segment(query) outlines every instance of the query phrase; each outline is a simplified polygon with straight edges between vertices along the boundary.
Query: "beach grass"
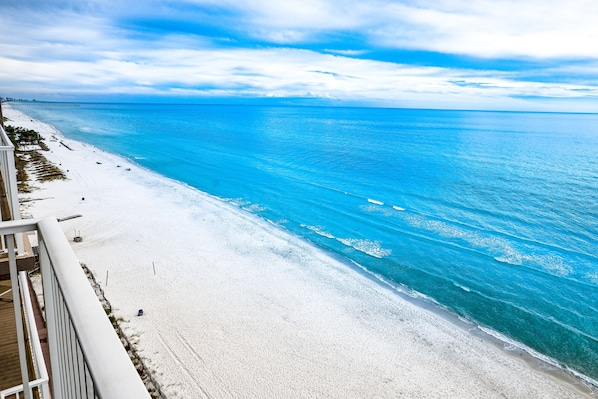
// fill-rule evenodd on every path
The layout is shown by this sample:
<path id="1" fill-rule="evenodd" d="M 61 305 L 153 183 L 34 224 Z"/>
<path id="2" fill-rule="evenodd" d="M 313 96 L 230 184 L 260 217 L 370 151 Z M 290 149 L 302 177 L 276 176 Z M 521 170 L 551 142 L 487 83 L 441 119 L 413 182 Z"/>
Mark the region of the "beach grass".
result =
<path id="1" fill-rule="evenodd" d="M 82 268 L 104 309 L 113 327 L 120 339 L 122 344 L 129 356 L 138 373 L 145 385 L 152 399 L 166 399 L 166 396 L 158 383 L 145 363 L 137 348 L 136 342 L 134 340 L 135 336 L 128 336 L 123 330 L 122 325 L 126 320 L 122 317 L 116 316 L 113 311 L 112 305 L 106 297 L 102 288 L 97 282 L 93 273 L 85 264 L 81 263 Z"/>
<path id="2" fill-rule="evenodd" d="M 28 129 L 18 126 L 6 125 L 5 130 L 8 136 L 15 148 L 15 164 L 17 171 L 18 191 L 24 193 L 28 193 L 32 191 L 29 178 L 30 174 L 34 176 L 36 181 L 43 182 L 58 180 L 63 180 L 67 178 L 63 170 L 51 162 L 43 155 L 41 151 L 49 151 L 49 147 L 45 143 L 44 138 L 36 131 L 32 129 Z M 5 122 L 10 120 L 4 116 Z"/>

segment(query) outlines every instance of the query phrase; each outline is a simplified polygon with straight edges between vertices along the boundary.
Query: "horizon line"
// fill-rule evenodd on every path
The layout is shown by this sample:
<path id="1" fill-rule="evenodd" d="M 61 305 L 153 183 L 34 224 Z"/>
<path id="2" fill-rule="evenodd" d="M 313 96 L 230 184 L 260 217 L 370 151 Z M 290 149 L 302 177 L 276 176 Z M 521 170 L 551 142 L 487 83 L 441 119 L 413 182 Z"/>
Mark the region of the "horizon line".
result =
<path id="1" fill-rule="evenodd" d="M 45 104 L 52 105 L 67 104 L 74 106 L 81 104 L 99 104 L 142 105 L 177 105 L 200 106 L 238 106 L 261 107 L 331 108 L 362 109 L 399 110 L 428 111 L 480 112 L 499 113 L 552 114 L 571 114 L 594 115 L 598 114 L 598 111 L 594 112 L 586 111 L 561 111 L 539 110 L 519 110 L 497 109 L 478 109 L 456 108 L 444 108 L 400 107 L 373 105 L 341 105 L 319 104 L 296 104 L 274 103 L 269 104 L 224 102 L 220 103 L 216 102 L 203 103 L 199 102 L 163 102 L 133 101 L 60 101 L 15 99 L 7 100 L 3 97 L 1 103 L 6 104 L 17 104 L 28 105 Z M 297 100 L 310 100 L 302 98 L 279 98 L 275 99 L 267 98 L 255 98 L 251 99 L 257 102 L 264 100 L 278 100 L 282 101 Z"/>

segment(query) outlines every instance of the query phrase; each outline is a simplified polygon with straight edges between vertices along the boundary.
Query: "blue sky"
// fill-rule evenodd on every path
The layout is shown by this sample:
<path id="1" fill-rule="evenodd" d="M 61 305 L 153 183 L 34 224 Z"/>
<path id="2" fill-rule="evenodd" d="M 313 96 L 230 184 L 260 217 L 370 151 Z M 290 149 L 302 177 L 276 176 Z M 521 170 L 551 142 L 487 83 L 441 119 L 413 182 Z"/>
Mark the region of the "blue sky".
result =
<path id="1" fill-rule="evenodd" d="M 255 0 L 0 0 L 0 95 L 50 101 L 259 102 L 400 107 L 598 112 L 598 2 L 593 0 L 410 0 L 399 1 Z"/>

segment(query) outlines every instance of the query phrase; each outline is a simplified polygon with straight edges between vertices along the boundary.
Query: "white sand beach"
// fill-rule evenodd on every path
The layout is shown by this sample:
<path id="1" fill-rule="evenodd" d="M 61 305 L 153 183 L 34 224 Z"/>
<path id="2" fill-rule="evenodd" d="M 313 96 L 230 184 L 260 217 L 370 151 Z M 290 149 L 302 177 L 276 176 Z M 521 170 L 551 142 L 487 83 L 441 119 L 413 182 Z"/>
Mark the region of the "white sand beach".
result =
<path id="1" fill-rule="evenodd" d="M 129 335 L 134 336 L 140 352 L 169 398 L 566 398 L 595 397 L 564 380 L 529 366 L 525 361 L 431 311 L 419 307 L 328 254 L 245 211 L 196 190 L 143 169 L 133 163 L 83 143 L 63 138 L 56 130 L 8 107 L 3 110 L 11 125 L 33 128 L 43 135 L 51 151 L 43 154 L 67 173 L 68 180 L 33 184 L 38 189 L 21 197 L 23 214 L 38 218 L 52 215 L 60 218 L 78 214 L 83 216 L 60 223 L 78 258 L 93 271 Z M 84 238 L 80 244 L 71 240 L 77 231 Z M 145 315 L 137 317 L 137 309 L 143 309 Z M 61 140 L 51 141 L 52 134 Z"/>

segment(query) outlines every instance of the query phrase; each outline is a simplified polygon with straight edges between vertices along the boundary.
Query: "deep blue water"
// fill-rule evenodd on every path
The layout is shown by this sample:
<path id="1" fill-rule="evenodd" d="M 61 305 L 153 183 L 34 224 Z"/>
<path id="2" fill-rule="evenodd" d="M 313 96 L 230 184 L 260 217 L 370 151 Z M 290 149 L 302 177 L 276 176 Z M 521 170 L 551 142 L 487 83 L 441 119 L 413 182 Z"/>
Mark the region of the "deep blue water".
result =
<path id="1" fill-rule="evenodd" d="M 138 164 L 236 204 L 356 263 L 398 286 L 424 294 L 454 312 L 524 344 L 593 379 L 598 379 L 598 115 L 385 109 L 249 106 L 85 104 L 75 107 L 16 106 L 23 111 L 60 129 L 66 136 L 130 158 Z"/>

